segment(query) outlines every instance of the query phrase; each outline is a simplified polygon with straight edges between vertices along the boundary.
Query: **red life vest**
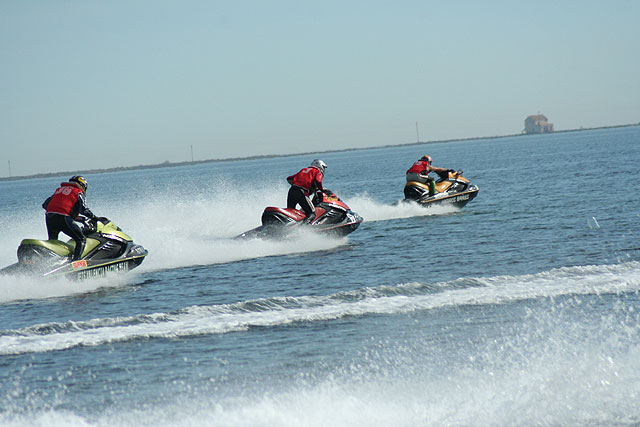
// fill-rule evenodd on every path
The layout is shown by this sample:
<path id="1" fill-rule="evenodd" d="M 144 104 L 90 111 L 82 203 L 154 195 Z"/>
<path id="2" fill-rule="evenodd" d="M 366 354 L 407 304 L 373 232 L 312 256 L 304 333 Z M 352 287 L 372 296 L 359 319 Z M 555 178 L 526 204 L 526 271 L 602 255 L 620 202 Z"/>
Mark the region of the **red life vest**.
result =
<path id="1" fill-rule="evenodd" d="M 291 184 L 304 188 L 308 192 L 310 192 L 315 183 L 317 190 L 322 190 L 322 182 L 323 176 L 322 172 L 318 169 L 314 167 L 306 167 L 301 170 L 296 174 L 289 177 Z"/>
<path id="2" fill-rule="evenodd" d="M 48 204 L 46 209 L 46 213 L 58 213 L 66 215 L 71 215 L 72 210 L 78 200 L 78 194 L 83 191 L 74 183 L 62 183 L 60 187 L 55 191 Z"/>
<path id="3" fill-rule="evenodd" d="M 410 169 L 408 169 L 406 173 L 413 173 L 424 174 L 427 170 L 428 172 L 429 163 L 425 161 L 421 161 L 419 160 L 414 163 Z"/>

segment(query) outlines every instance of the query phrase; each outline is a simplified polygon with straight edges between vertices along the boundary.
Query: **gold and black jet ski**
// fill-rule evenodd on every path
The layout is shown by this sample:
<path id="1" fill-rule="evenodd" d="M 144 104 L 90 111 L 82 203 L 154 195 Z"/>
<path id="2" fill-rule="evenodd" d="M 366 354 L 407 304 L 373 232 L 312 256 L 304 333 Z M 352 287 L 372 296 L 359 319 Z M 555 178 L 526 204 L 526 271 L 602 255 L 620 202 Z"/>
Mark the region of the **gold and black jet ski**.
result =
<path id="1" fill-rule="evenodd" d="M 404 188 L 405 202 L 415 202 L 423 206 L 428 207 L 438 205 L 449 205 L 460 208 L 464 206 L 476 197 L 479 191 L 478 187 L 462 176 L 463 170 L 455 171 L 449 170 L 438 174 L 439 178 L 435 183 L 435 194 L 429 195 L 429 185 L 414 181 L 407 182 Z"/>

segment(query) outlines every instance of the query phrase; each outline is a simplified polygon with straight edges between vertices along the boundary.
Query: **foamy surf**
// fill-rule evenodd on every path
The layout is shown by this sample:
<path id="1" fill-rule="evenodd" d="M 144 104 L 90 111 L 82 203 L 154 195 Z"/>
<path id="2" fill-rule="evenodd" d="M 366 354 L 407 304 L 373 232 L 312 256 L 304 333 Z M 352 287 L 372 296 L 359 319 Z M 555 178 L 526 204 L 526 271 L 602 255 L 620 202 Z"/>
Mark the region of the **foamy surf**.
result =
<path id="1" fill-rule="evenodd" d="M 334 249 L 347 244 L 349 239 L 342 237 L 335 237 L 319 235 L 315 233 L 296 233 L 285 239 L 274 240 L 266 239 L 244 239 L 196 238 L 176 238 L 170 242 L 158 241 L 150 241 L 149 251 L 153 251 L 154 256 L 149 258 L 141 267 L 141 271 L 150 271 L 171 268 L 176 268 L 200 265 L 208 265 L 225 263 L 270 256 L 285 255 Z"/>
<path id="2" fill-rule="evenodd" d="M 366 195 L 362 195 L 350 198 L 346 201 L 354 211 L 359 213 L 365 220 L 365 222 L 384 221 L 388 220 L 424 216 L 431 216 L 449 214 L 460 211 L 456 207 L 449 205 L 434 206 L 426 208 L 416 203 L 406 203 L 399 201 L 393 204 L 387 204 L 381 203 L 373 199 Z"/>
<path id="3" fill-rule="evenodd" d="M 324 296 L 286 297 L 255 300 L 232 304 L 188 307 L 176 312 L 143 314 L 121 318 L 105 318 L 74 322 L 54 323 L 13 330 L 2 331 L 0 338 L 0 354 L 18 354 L 62 350 L 80 345 L 93 346 L 136 339 L 185 337 L 206 334 L 221 334 L 245 330 L 254 326 L 269 327 L 293 324 L 297 322 L 323 322 L 353 316 L 399 314 L 461 306 L 506 304 L 527 299 L 552 298 L 567 295 L 588 295 L 640 291 L 640 262 L 631 262 L 627 264 L 562 268 L 531 275 L 463 279 L 433 284 L 419 282 L 355 290 Z"/>
<path id="4" fill-rule="evenodd" d="M 44 299 L 77 295 L 95 291 L 104 288 L 116 288 L 130 283 L 132 279 L 131 275 L 135 275 L 137 273 L 131 272 L 126 275 L 115 274 L 105 277 L 88 280 L 79 281 L 68 279 L 64 277 L 40 277 L 21 275 L 0 275 L 0 303 L 9 303 L 24 300 Z"/>
<path id="5" fill-rule="evenodd" d="M 42 277 L 22 275 L 0 275 L 0 303 L 31 299 L 41 299 L 67 296 L 91 292 L 99 289 L 126 286 L 135 281 L 137 276 L 149 272 L 202 265 L 210 265 L 271 256 L 298 254 L 335 249 L 347 245 L 349 240 L 345 237 L 335 237 L 319 235 L 312 232 L 299 232 L 291 235 L 288 239 L 276 240 L 250 239 L 243 240 L 199 237 L 177 238 L 170 241 L 149 239 L 147 247 L 150 253 L 140 267 L 125 274 L 110 274 L 103 278 L 96 278 L 78 281 L 63 277 Z"/>
<path id="6" fill-rule="evenodd" d="M 278 206 L 286 202 L 287 187 L 281 184 L 263 183 L 250 189 L 238 189 L 223 180 L 212 183 L 210 192 L 181 193 L 177 188 L 150 191 L 144 198 L 129 200 L 126 204 L 115 201 L 109 206 L 108 213 L 97 202 L 94 210 L 116 221 L 133 240 L 147 249 L 149 254 L 140 267 L 128 274 L 194 266 L 218 264 L 262 257 L 329 250 L 348 244 L 347 238 L 326 236 L 309 232 L 298 232 L 286 239 L 276 240 L 263 240 L 259 239 L 235 240 L 235 236 L 260 224 L 261 214 L 265 206 Z M 125 276 L 79 282 L 71 282 L 63 278 L 55 279 L 0 275 L 0 302 L 56 297 L 92 291 L 101 287 L 121 286 L 128 283 Z M 42 215 L 32 212 L 20 218 L 15 227 L 10 229 L 0 247 L 0 261 L 4 260 L 0 268 L 17 262 L 15 251 L 23 237 L 46 239 L 46 229 Z M 67 240 L 62 233 L 59 238 Z"/>
<path id="7" fill-rule="evenodd" d="M 261 257 L 327 250 L 346 245 L 348 237 L 337 238 L 310 233 L 300 233 L 285 240 L 265 240 L 255 239 L 240 241 L 232 239 L 243 232 L 258 226 L 263 209 L 267 206 L 283 206 L 286 201 L 287 186 L 281 183 L 262 183 L 249 188 L 239 188 L 222 179 L 211 183 L 210 192 L 194 191 L 183 191 L 180 187 L 149 190 L 145 197 L 121 202 L 116 200 L 110 202 L 108 212 L 96 201 L 95 211 L 114 220 L 139 244 L 145 247 L 150 253 L 137 272 L 232 262 Z M 374 200 L 365 194 L 344 200 L 364 218 L 363 228 L 370 222 L 412 217 L 449 214 L 459 210 L 450 206 L 437 206 L 425 208 L 413 203 L 384 204 Z M 15 251 L 22 238 L 46 238 L 43 216 L 32 213 L 21 218 L 0 247 L 0 258 L 7 265 L 16 262 Z M 58 292 L 25 291 L 19 298 L 37 298 L 66 295 L 61 285 Z M 13 301 L 10 282 L 0 277 L 0 286 L 10 291 L 2 301 Z"/>

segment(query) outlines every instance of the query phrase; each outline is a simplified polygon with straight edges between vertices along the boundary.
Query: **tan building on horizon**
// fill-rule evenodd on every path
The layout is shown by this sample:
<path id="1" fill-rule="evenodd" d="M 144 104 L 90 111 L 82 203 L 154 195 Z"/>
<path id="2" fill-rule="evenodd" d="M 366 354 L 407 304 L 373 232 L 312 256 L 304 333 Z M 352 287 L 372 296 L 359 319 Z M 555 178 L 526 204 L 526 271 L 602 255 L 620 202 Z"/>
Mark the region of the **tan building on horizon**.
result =
<path id="1" fill-rule="evenodd" d="M 523 133 L 529 134 L 533 134 L 548 133 L 554 132 L 554 125 L 551 123 L 549 123 L 547 117 L 542 114 L 528 116 L 525 120 L 525 127 Z"/>

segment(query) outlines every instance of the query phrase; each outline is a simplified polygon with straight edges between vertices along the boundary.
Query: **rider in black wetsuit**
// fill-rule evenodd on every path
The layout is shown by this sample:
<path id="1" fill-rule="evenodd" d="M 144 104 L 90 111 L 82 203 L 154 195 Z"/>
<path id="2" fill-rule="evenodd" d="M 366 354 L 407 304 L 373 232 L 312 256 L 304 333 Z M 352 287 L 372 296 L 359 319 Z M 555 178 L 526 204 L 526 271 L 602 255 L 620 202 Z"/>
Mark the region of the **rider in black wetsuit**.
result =
<path id="1" fill-rule="evenodd" d="M 46 223 L 49 239 L 57 239 L 60 232 L 65 233 L 75 241 L 75 248 L 72 260 L 79 260 L 82 256 L 86 242 L 86 238 L 80 226 L 73 220 L 79 215 L 83 215 L 90 218 L 95 219 L 95 215 L 87 208 L 85 200 L 85 195 L 87 187 L 87 182 L 85 178 L 81 176 L 73 176 L 68 182 L 62 183 L 52 196 L 46 199 L 42 206 L 46 211 Z"/>
<path id="2" fill-rule="evenodd" d="M 323 161 L 315 158 L 309 167 L 304 168 L 297 173 L 288 177 L 287 180 L 291 185 L 287 198 L 287 208 L 296 208 L 297 205 L 300 205 L 306 216 L 304 222 L 309 224 L 316 218 L 315 208 L 310 197 L 317 191 L 322 191 L 323 187 L 322 182 L 327 164 Z"/>

